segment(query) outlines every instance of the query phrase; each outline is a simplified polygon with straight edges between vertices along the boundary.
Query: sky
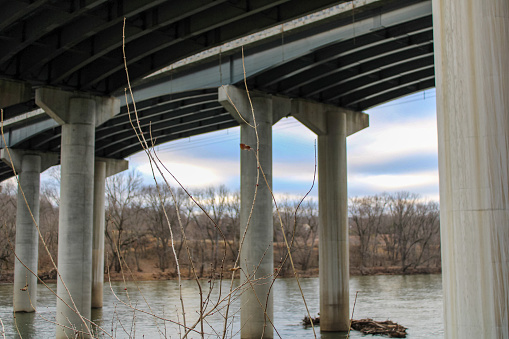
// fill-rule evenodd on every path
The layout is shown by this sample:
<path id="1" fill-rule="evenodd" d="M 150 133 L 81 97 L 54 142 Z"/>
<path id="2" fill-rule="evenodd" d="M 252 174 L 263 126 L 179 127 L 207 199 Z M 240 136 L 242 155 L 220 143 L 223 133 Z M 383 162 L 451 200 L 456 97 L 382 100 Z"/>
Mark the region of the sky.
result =
<path id="1" fill-rule="evenodd" d="M 438 200 L 438 170 L 435 89 L 430 89 L 383 104 L 366 111 L 370 118 L 370 127 L 347 137 L 347 147 L 348 197 L 371 195 L 387 192 L 407 191 L 418 194 L 425 200 Z M 225 185 L 232 190 L 240 189 L 240 128 L 236 127 L 225 130 L 175 141 L 157 146 L 156 151 L 165 165 L 182 184 L 192 190 L 209 186 Z M 315 163 L 315 145 L 316 135 L 292 117 L 284 118 L 273 126 L 273 189 L 276 195 L 289 195 L 293 197 L 302 197 L 312 186 Z M 144 153 L 138 153 L 128 158 L 130 166 L 143 174 L 144 181 L 148 184 L 153 181 L 147 157 Z M 316 198 L 318 193 L 316 183 L 310 195 Z"/>

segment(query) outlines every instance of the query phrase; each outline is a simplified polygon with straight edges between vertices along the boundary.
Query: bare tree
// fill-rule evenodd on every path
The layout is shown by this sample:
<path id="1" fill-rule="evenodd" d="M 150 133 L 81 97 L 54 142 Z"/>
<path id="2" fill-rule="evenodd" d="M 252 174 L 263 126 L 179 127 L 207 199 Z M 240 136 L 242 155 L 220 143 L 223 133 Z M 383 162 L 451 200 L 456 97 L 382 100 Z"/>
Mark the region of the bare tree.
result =
<path id="1" fill-rule="evenodd" d="M 390 214 L 389 227 L 392 231 L 392 237 L 393 245 L 396 249 L 402 271 L 405 272 L 408 268 L 412 266 L 416 267 L 422 259 L 423 253 L 432 238 L 438 231 L 438 206 L 422 204 L 418 202 L 419 196 L 408 192 L 399 192 L 389 197 L 389 208 Z"/>
<path id="2" fill-rule="evenodd" d="M 227 202 L 227 206 L 225 220 L 225 234 L 227 238 L 228 243 L 228 247 L 231 252 L 232 258 L 235 258 L 237 254 L 239 249 L 240 225 L 240 191 L 235 191 L 229 195 Z"/>
<path id="3" fill-rule="evenodd" d="M 173 200 L 174 210 L 175 214 L 170 214 L 169 217 L 170 219 L 172 216 L 176 217 L 171 219 L 174 227 L 175 228 L 174 237 L 176 243 L 175 250 L 177 257 L 181 259 L 181 253 L 184 248 L 186 241 L 185 241 L 188 228 L 192 220 L 192 216 L 196 213 L 197 207 L 194 201 L 192 201 L 184 190 L 179 188 L 173 190 L 173 195 L 175 196 L 175 200 Z M 180 214 L 180 218 L 176 218 L 177 210 Z M 177 275 L 177 266 L 175 266 L 174 274 Z M 189 263 L 192 258 L 187 258 Z M 191 244 L 187 243 L 187 247 Z"/>
<path id="4" fill-rule="evenodd" d="M 358 236 L 360 245 L 359 246 L 360 264 L 365 267 L 374 264 L 370 257 L 376 254 L 378 234 L 383 221 L 387 203 L 387 195 L 373 195 L 375 196 L 357 197 L 351 198 L 349 206 L 350 222 L 351 227 L 354 233 Z"/>
<path id="5" fill-rule="evenodd" d="M 278 208 L 274 210 L 273 216 L 274 232 L 274 243 L 275 241 L 274 252 L 275 266 L 280 268 L 280 274 L 284 275 L 290 267 L 291 263 L 288 259 L 288 249 L 286 245 L 285 237 L 292 253 L 296 251 L 293 246 L 295 242 L 295 231 L 297 227 L 296 223 L 295 214 L 298 203 L 297 201 L 290 201 L 287 197 L 278 200 Z"/>
<path id="6" fill-rule="evenodd" d="M 163 273 L 169 267 L 170 259 L 174 256 L 170 252 L 172 233 L 175 241 L 178 234 L 182 240 L 182 230 L 186 229 L 189 222 L 189 216 L 185 214 L 186 209 L 183 209 L 183 205 L 186 201 L 188 197 L 181 189 L 171 189 L 166 186 L 146 186 L 143 190 L 145 219 L 150 233 L 156 240 L 156 250 L 158 258 L 158 265 Z M 180 241 L 179 252 L 182 247 L 182 241 Z M 190 209 L 186 211 L 190 214 Z"/>
<path id="7" fill-rule="evenodd" d="M 41 234 L 48 249 L 52 257 L 55 259 L 57 258 L 58 242 L 58 233 L 59 211 L 58 204 L 57 206 L 53 195 L 48 196 L 48 190 L 42 189 L 40 201 L 39 224 Z M 39 246 L 39 267 L 42 269 L 47 266 L 53 268 L 45 248 L 43 246 Z"/>
<path id="8" fill-rule="evenodd" d="M 414 261 L 414 266 L 425 264 L 429 265 L 430 261 L 435 260 L 437 263 L 440 259 L 440 233 L 439 210 L 439 205 L 435 202 L 430 202 L 426 203 L 418 204 L 416 208 L 417 212 L 416 219 L 417 235 L 419 243 L 419 252 Z"/>
<path id="9" fill-rule="evenodd" d="M 316 201 L 310 199 L 303 202 L 299 209 L 298 221 L 296 226 L 295 245 L 294 243 L 296 257 L 296 261 L 300 264 L 301 270 L 306 271 L 311 265 L 314 257 L 317 264 L 318 262 L 318 253 L 316 250 L 316 242 L 318 238 L 318 227 L 319 223 L 318 212 L 318 205 Z M 316 251 L 315 255 L 312 254 Z"/>
<path id="10" fill-rule="evenodd" d="M 107 179 L 106 182 L 107 206 L 106 218 L 105 237 L 108 241 L 114 259 L 113 265 L 116 272 L 120 272 L 122 264 L 122 256 L 127 254 L 131 245 L 139 239 L 140 235 L 132 232 L 133 227 L 133 223 L 136 219 L 136 214 L 140 210 L 136 205 L 140 204 L 139 199 L 141 180 L 141 175 L 134 170 L 127 173 L 120 173 Z"/>
<path id="11" fill-rule="evenodd" d="M 16 205 L 16 184 L 9 182 L 1 184 L 0 189 L 0 268 L 9 270 L 13 270 L 14 261 L 14 257 L 12 249 L 14 246 L 15 241 Z"/>
<path id="12" fill-rule="evenodd" d="M 193 214 L 194 220 L 197 226 L 207 237 L 211 244 L 212 262 L 212 267 L 215 272 L 221 256 L 219 253 L 219 242 L 225 240 L 223 236 L 225 232 L 227 215 L 229 207 L 228 201 L 229 197 L 229 191 L 224 185 L 217 187 L 209 187 L 199 192 L 195 196 L 196 201 L 200 204 L 203 209 L 207 212 L 208 216 L 203 213 L 197 213 Z M 226 241 L 223 246 L 227 246 Z"/>

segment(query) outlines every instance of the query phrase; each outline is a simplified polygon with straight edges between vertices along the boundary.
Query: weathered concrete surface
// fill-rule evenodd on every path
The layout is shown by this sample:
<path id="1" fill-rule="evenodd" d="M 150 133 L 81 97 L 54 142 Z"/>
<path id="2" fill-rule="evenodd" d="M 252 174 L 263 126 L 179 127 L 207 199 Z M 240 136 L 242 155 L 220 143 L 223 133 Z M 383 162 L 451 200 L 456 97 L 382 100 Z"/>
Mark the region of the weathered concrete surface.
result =
<path id="1" fill-rule="evenodd" d="M 271 125 L 283 116 L 292 115 L 318 135 L 318 168 L 320 217 L 320 311 L 322 331 L 347 331 L 349 327 L 349 276 L 346 147 L 346 137 L 369 126 L 369 116 L 363 113 L 343 109 L 306 100 L 278 97 L 256 92 L 252 93 L 252 108 L 245 92 L 231 86 L 226 86 L 219 89 L 219 101 L 241 123 L 241 142 L 255 149 L 257 140 L 254 131 L 253 111 L 255 116 L 260 142 L 260 162 L 265 172 L 269 173 L 267 169 L 272 166 Z M 272 210 L 270 192 L 263 191 L 263 178 L 260 178 L 260 186 L 254 207 L 241 258 L 241 263 L 248 262 L 247 266 L 240 266 L 247 272 L 258 264 L 262 255 L 273 256 L 272 237 L 268 230 L 272 228 Z M 241 151 L 241 225 L 245 225 L 252 205 L 257 176 L 256 169 L 256 160 L 252 151 Z M 259 312 L 255 322 L 252 317 L 260 306 L 253 295 L 243 294 L 241 321 L 243 327 L 242 338 L 253 338 L 262 336 L 263 322 L 263 314 Z M 267 293 L 261 285 L 258 295 Z M 255 226 L 261 221 L 270 226 Z M 268 205 L 264 207 L 256 206 L 259 202 Z M 266 269 L 267 274 L 271 274 L 269 269 Z M 266 218 L 265 222 L 260 217 Z"/>
<path id="2" fill-rule="evenodd" d="M 35 275 L 28 271 L 27 266 L 32 272 L 37 273 L 38 263 L 38 243 L 39 237 L 37 229 L 34 223 L 39 223 L 39 196 L 40 184 L 41 158 L 36 155 L 25 155 L 22 160 L 20 173 L 17 199 L 15 252 L 18 258 L 15 263 L 13 294 L 13 308 L 14 312 L 31 312 L 35 311 L 37 303 L 37 279 Z M 21 186 L 24 194 L 19 191 Z"/>
<path id="3" fill-rule="evenodd" d="M 328 133 L 323 135 L 318 135 L 318 160 L 319 220 L 320 224 L 319 233 L 319 262 L 320 294 L 320 331 L 348 331 L 349 325 L 349 264 L 347 192 L 346 141 L 346 113 L 327 113 Z"/>
<path id="4" fill-rule="evenodd" d="M 37 105 L 45 110 L 47 114 L 61 125 L 72 123 L 90 123 L 90 113 L 78 115 L 71 112 L 69 104 L 73 98 L 87 98 L 95 103 L 94 116 L 94 125 L 98 126 L 116 115 L 120 110 L 120 100 L 112 97 L 100 97 L 84 93 L 64 91 L 49 87 L 41 87 L 36 90 L 35 100 Z"/>
<path id="5" fill-rule="evenodd" d="M 57 327 L 57 338 L 73 337 L 76 331 L 88 332 L 89 325 L 84 319 L 90 319 L 91 313 L 92 273 L 92 250 L 95 152 L 95 127 L 117 113 L 119 108 L 118 100 L 111 98 L 95 97 L 78 93 L 61 91 L 50 88 L 41 88 L 36 90 L 36 103 L 62 125 L 61 156 L 61 180 L 59 225 L 58 268 L 62 279 L 58 280 L 57 293 L 62 300 L 57 299 L 57 308 L 56 323 L 73 328 Z"/>
<path id="6" fill-rule="evenodd" d="M 439 156 L 442 257 L 445 322 L 445 338 L 509 338 L 509 100 L 509 3 L 505 0 L 434 0 L 433 5 Z"/>
<path id="7" fill-rule="evenodd" d="M 99 308 L 103 307 L 103 293 L 104 271 L 104 241 L 105 219 L 105 190 L 106 168 L 106 162 L 95 160 L 94 177 L 94 188 L 93 229 L 92 252 L 92 297 L 91 304 L 92 308 Z"/>
<path id="8" fill-rule="evenodd" d="M 328 133 L 329 118 L 328 113 L 331 112 L 341 112 L 345 114 L 346 136 L 349 136 L 365 128 L 369 127 L 369 115 L 365 113 L 342 109 L 335 106 L 323 104 L 303 99 L 293 99 L 291 103 L 291 114 L 294 117 L 316 134 L 319 135 L 324 135 Z"/>
<path id="9" fill-rule="evenodd" d="M 273 321 L 273 294 L 269 293 L 270 283 L 274 274 L 273 257 L 273 214 L 271 188 L 272 190 L 272 125 L 283 116 L 288 114 L 290 109 L 290 103 L 289 99 L 270 96 L 262 93 L 251 93 L 252 108 L 247 96 L 246 92 L 231 86 L 227 86 L 219 89 L 219 101 L 239 122 L 241 126 L 241 143 L 251 147 L 251 150 L 241 150 L 241 211 L 240 215 L 241 233 L 241 239 L 245 235 L 240 255 L 241 279 L 241 284 L 247 283 L 247 290 L 241 295 L 241 338 L 273 338 L 273 327 L 269 321 Z M 263 170 L 267 183 L 263 177 L 262 173 L 258 171 L 258 166 Z M 258 163 L 255 153 L 258 149 Z M 252 282 L 248 282 L 247 275 Z"/>
<path id="10" fill-rule="evenodd" d="M 87 99 L 74 98 L 70 100 L 70 110 L 82 123 L 68 123 L 62 126 L 61 159 L 61 180 L 60 203 L 58 256 L 58 268 L 64 282 L 58 281 L 57 292 L 63 301 L 57 300 L 57 323 L 85 330 L 80 317 L 63 302 L 76 307 L 82 316 L 89 319 L 91 315 L 92 248 L 93 210 L 95 121 L 94 117 L 95 105 L 94 101 Z M 72 334 L 72 331 L 57 328 L 57 338 Z M 79 118 L 84 116 L 90 117 L 87 123 Z M 64 283 L 69 291 L 70 297 L 65 287 Z"/>
<path id="11" fill-rule="evenodd" d="M 319 200 L 319 268 L 320 290 L 320 330 L 326 332 L 348 331 L 350 325 L 349 302 L 349 268 L 347 166 L 346 137 L 369 126 L 369 116 L 365 113 L 346 110 L 331 106 L 304 100 L 292 100 L 292 115 L 298 120 L 318 135 L 318 178 Z"/>
<path id="12" fill-rule="evenodd" d="M 2 149 L 0 158 L 17 172 L 19 181 L 17 199 L 15 251 L 17 258 L 14 266 L 13 307 L 13 312 L 35 312 L 37 305 L 37 278 L 34 274 L 38 272 L 38 255 L 39 233 L 37 229 L 39 218 L 40 173 L 58 162 L 58 155 L 26 150 L 8 149 Z"/>

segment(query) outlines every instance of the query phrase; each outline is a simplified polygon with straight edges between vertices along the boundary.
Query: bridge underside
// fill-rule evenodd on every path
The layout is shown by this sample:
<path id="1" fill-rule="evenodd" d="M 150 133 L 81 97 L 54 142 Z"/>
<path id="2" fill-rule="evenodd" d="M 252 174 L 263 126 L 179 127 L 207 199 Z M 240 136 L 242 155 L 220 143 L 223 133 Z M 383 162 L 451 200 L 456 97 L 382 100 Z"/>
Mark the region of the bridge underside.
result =
<path id="1" fill-rule="evenodd" d="M 372 8 L 368 11 L 356 13 L 354 26 L 350 12 L 298 29 L 284 33 L 284 41 L 279 35 L 264 41 L 244 47 L 244 61 L 248 89 L 293 98 L 301 98 L 345 108 L 356 111 L 361 111 L 405 95 L 434 87 L 433 34 L 430 2 L 417 2 L 401 10 L 393 5 Z M 150 129 L 157 144 L 236 126 L 237 122 L 217 101 L 217 87 L 228 84 L 244 88 L 244 79 L 242 53 L 237 49 L 207 59 L 189 66 L 173 70 L 144 80 L 134 87 L 138 119 L 145 133 Z M 8 147 L 54 152 L 60 152 L 61 127 L 41 111 L 30 119 L 21 120 L 4 127 Z M 131 121 L 134 117 L 133 106 L 123 105 L 119 114 L 96 129 L 96 157 L 121 159 L 140 151 L 141 147 L 131 125 Z M 22 117 L 28 108 L 37 108 L 33 99 L 5 109 L 4 119 Z M 9 167 L 3 164 L 0 167 L 0 181 L 14 175 Z M 126 102 L 122 91 L 119 96 L 121 102 Z"/>

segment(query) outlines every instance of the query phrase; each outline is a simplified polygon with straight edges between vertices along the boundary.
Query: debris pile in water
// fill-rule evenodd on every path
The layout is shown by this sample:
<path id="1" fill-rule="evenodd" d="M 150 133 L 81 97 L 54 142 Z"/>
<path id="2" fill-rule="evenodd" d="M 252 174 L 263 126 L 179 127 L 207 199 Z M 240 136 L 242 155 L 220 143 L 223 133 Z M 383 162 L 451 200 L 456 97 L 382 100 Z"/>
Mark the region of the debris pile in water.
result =
<path id="1" fill-rule="evenodd" d="M 320 318 L 318 315 L 316 318 L 311 318 L 311 319 L 306 314 L 306 317 L 305 315 L 302 321 L 302 324 L 307 327 L 307 326 L 311 326 L 311 320 L 312 319 L 313 323 L 313 325 L 317 325 L 320 324 Z"/>
<path id="2" fill-rule="evenodd" d="M 389 320 L 383 321 L 377 321 L 370 319 L 362 319 L 360 320 L 352 320 L 351 324 L 351 328 L 358 331 L 362 332 L 364 334 L 373 334 L 386 335 L 391 338 L 406 338 L 406 328 L 400 325 Z"/>
<path id="3" fill-rule="evenodd" d="M 369 319 L 353 320 L 351 322 L 351 329 L 359 331 L 363 333 L 363 334 L 382 335 L 388 336 L 390 338 L 406 338 L 407 332 L 405 327 L 393 322 L 389 320 L 383 321 L 377 321 L 367 318 Z M 303 326 L 310 326 L 311 322 L 310 317 L 305 316 L 302 321 Z M 312 318 L 314 326 L 320 324 L 320 316 Z"/>

